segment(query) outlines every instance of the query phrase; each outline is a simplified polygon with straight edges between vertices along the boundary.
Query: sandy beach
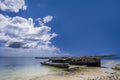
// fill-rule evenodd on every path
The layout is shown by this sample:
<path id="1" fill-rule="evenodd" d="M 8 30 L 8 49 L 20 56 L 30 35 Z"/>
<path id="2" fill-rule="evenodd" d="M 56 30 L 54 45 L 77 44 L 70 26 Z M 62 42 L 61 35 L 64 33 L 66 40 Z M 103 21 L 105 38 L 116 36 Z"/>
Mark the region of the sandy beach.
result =
<path id="1" fill-rule="evenodd" d="M 80 68 L 76 70 L 72 70 L 68 71 L 60 72 L 53 74 L 46 75 L 42 76 L 35 77 L 35 78 L 29 80 L 120 80 L 120 74 L 116 72 L 109 73 L 105 71 L 104 70 L 104 69 L 96 67 L 86 67 L 84 68 Z"/>

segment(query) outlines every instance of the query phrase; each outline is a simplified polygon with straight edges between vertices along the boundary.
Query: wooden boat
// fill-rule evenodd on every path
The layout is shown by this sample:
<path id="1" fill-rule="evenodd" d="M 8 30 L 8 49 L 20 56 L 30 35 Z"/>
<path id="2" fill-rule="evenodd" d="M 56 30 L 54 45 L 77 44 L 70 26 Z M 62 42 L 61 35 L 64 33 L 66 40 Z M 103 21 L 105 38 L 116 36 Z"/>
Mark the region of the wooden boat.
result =
<path id="1" fill-rule="evenodd" d="M 41 64 L 54 66 L 56 67 L 60 67 L 63 68 L 61 67 L 66 68 L 70 66 L 68 64 L 74 65 L 85 65 L 90 66 L 101 67 L 101 58 L 109 58 L 114 56 L 116 55 L 105 55 L 101 56 L 88 56 L 74 57 L 35 57 L 38 59 L 48 59 L 48 62 L 42 62 Z M 69 63 L 67 64 L 65 63 Z"/>
<path id="2" fill-rule="evenodd" d="M 69 64 L 67 63 L 57 63 L 45 62 L 41 62 L 42 65 L 46 65 L 51 66 L 62 68 L 69 68 Z"/>
<path id="3" fill-rule="evenodd" d="M 78 58 L 52 58 L 48 60 L 51 61 L 53 63 L 68 63 L 72 65 L 82 65 L 93 66 L 100 67 L 101 66 L 100 59 L 99 57 L 82 57 Z"/>

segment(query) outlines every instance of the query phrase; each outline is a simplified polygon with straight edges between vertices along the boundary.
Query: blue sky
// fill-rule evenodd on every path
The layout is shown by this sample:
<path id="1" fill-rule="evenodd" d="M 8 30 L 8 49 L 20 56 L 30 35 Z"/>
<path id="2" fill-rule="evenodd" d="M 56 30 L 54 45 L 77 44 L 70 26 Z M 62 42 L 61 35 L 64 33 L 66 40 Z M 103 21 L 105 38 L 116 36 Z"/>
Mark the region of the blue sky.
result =
<path id="1" fill-rule="evenodd" d="M 40 17 L 40 18 L 44 18 L 46 16 L 51 16 L 54 18 L 49 23 L 45 23 L 45 25 L 51 28 L 50 33 L 52 34 L 53 32 L 57 34 L 57 36 L 56 37 L 49 40 L 52 44 L 49 45 L 55 45 L 55 48 L 59 48 L 61 53 L 69 53 L 73 55 L 90 55 L 113 54 L 119 54 L 120 52 L 120 5 L 120 1 L 118 0 L 75 0 L 35 0 L 25 0 L 25 4 L 27 7 L 27 9 L 25 10 L 20 9 L 19 12 L 6 11 L 0 10 L 0 13 L 5 16 L 6 15 L 10 16 L 11 17 L 19 16 L 24 18 L 26 19 L 31 18 L 34 20 Z M 38 26 L 38 23 L 36 23 L 35 26 Z"/>

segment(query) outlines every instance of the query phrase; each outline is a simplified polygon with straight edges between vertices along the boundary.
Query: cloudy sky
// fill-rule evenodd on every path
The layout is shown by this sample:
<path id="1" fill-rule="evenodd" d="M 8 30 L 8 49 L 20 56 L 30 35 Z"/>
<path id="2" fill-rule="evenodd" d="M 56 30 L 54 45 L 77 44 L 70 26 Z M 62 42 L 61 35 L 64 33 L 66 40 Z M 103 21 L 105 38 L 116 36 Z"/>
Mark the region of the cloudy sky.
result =
<path id="1" fill-rule="evenodd" d="M 62 55 L 60 54 L 69 55 L 91 55 L 112 54 L 119 54 L 120 52 L 120 1 L 118 0 L 102 0 L 98 1 L 94 0 L 75 0 L 77 1 L 69 0 L 17 0 L 0 0 L 0 56 L 41 56 L 45 55 L 49 56 L 54 55 Z"/>

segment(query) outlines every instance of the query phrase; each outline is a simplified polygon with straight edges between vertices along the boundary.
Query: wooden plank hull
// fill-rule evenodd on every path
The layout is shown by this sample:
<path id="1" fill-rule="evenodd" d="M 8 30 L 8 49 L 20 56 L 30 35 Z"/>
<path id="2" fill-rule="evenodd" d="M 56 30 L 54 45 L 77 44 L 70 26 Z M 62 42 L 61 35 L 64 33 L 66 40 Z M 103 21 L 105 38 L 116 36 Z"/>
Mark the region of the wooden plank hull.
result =
<path id="1" fill-rule="evenodd" d="M 101 66 L 100 62 L 100 58 L 92 57 L 87 57 L 83 58 L 84 57 L 80 58 L 65 58 L 67 59 L 59 58 L 51 58 L 50 61 L 54 63 L 68 63 L 74 65 L 81 65 L 94 66 L 100 67 Z"/>
<path id="2" fill-rule="evenodd" d="M 41 64 L 54 66 L 59 67 L 69 67 L 65 65 L 66 66 L 60 64 L 68 63 L 74 65 L 85 65 L 90 66 L 101 67 L 101 60 L 100 62 L 101 58 L 109 58 L 114 56 L 116 55 L 104 55 L 102 56 L 88 56 L 74 57 L 34 57 L 37 59 L 48 59 L 49 62 L 52 62 L 50 63 L 41 63 Z"/>
<path id="3" fill-rule="evenodd" d="M 41 62 L 42 65 L 46 65 L 51 66 L 62 68 L 69 68 L 69 64 L 67 63 L 55 63 L 45 62 Z"/>

